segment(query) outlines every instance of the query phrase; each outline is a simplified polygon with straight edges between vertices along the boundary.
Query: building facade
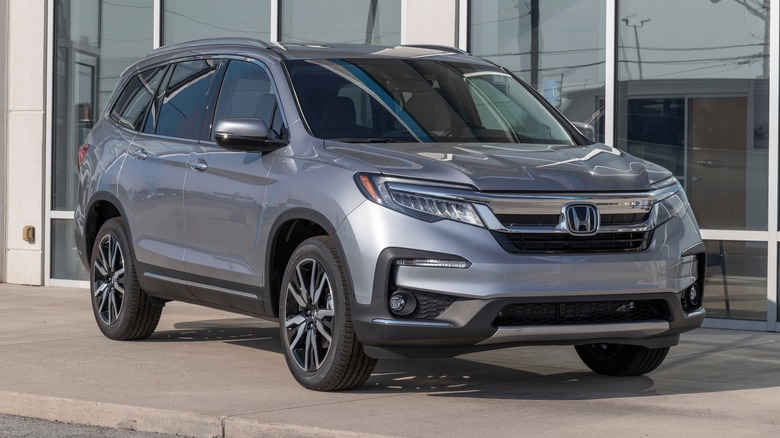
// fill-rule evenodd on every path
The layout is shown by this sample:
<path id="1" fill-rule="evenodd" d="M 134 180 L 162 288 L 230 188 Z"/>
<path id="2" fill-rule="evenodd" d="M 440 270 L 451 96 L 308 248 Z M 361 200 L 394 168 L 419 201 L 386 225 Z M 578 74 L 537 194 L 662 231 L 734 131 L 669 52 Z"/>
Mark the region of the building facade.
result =
<path id="1" fill-rule="evenodd" d="M 296 43 L 348 43 L 392 45 L 410 43 L 440 44 L 459 47 L 505 66 L 527 81 L 572 121 L 592 123 L 599 140 L 669 168 L 685 186 L 708 248 L 705 306 L 709 311 L 708 326 L 778 332 L 778 129 L 780 34 L 780 0 L 332 0 L 7 0 L 0 3 L 0 88 L 0 202 L 0 282 L 87 287 L 87 274 L 76 256 L 72 230 L 76 188 L 76 152 L 102 110 L 121 71 L 155 47 L 206 37 L 237 36 Z"/>

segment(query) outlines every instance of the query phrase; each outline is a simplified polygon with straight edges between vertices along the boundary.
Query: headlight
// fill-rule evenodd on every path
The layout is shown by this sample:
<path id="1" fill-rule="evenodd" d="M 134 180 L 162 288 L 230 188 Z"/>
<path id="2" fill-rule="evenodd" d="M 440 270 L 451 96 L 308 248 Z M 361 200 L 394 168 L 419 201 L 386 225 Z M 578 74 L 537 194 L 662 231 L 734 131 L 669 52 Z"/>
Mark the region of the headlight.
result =
<path id="1" fill-rule="evenodd" d="M 359 174 L 355 177 L 358 187 L 367 199 L 378 204 L 416 218 L 431 222 L 443 219 L 448 219 L 477 226 L 484 227 L 482 220 L 471 203 L 416 192 L 412 189 L 397 189 L 391 188 L 383 177 L 376 175 Z"/>
<path id="2" fill-rule="evenodd" d="M 651 213 L 653 228 L 659 226 L 673 218 L 681 219 L 686 215 L 688 207 L 688 201 L 684 191 L 681 186 L 677 185 L 679 189 L 674 193 L 656 202 L 653 207 Z"/>

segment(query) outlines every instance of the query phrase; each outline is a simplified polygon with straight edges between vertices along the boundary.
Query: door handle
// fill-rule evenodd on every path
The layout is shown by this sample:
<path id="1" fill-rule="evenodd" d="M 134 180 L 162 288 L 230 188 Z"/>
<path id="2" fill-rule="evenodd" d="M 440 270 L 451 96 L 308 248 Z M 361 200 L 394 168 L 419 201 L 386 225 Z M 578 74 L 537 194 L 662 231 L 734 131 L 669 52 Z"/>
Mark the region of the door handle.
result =
<path id="1" fill-rule="evenodd" d="M 193 169 L 202 172 L 207 170 L 208 169 L 208 165 L 206 161 L 200 158 L 195 160 L 188 162 L 188 166 Z"/>
<path id="2" fill-rule="evenodd" d="M 148 156 L 147 152 L 143 149 L 136 149 L 131 152 L 131 156 L 142 161 L 147 159 L 149 157 Z"/>

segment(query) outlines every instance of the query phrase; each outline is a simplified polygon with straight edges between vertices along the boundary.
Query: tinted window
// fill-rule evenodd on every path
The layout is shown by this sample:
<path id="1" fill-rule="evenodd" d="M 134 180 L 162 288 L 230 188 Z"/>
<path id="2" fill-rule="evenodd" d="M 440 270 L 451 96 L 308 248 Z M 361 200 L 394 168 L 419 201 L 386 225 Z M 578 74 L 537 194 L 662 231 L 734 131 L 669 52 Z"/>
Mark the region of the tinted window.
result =
<path id="1" fill-rule="evenodd" d="M 146 111 L 162 79 L 164 70 L 163 68 L 157 68 L 139 74 L 130 79 L 118 99 L 111 112 L 111 117 L 123 125 L 131 129 L 137 130 L 141 129 Z"/>
<path id="2" fill-rule="evenodd" d="M 258 65 L 248 62 L 232 60 L 228 66 L 223 82 L 215 113 L 214 121 L 232 118 L 258 118 L 263 120 L 272 131 L 269 135 L 279 137 L 283 134 L 283 124 L 272 82 L 264 69 Z"/>
<path id="3" fill-rule="evenodd" d="M 162 135 L 195 139 L 199 138 L 202 130 L 203 117 L 207 107 L 207 96 L 220 62 L 216 60 L 197 60 L 181 62 L 176 65 L 164 94 L 162 104 L 156 126 L 156 133 Z"/>
<path id="4" fill-rule="evenodd" d="M 292 81 L 308 126 L 317 137 L 352 142 L 368 142 L 375 143 L 401 141 L 439 142 L 479 142 L 569 144 L 575 143 L 564 127 L 526 87 L 509 75 L 493 66 L 428 59 L 340 59 L 288 61 Z"/>

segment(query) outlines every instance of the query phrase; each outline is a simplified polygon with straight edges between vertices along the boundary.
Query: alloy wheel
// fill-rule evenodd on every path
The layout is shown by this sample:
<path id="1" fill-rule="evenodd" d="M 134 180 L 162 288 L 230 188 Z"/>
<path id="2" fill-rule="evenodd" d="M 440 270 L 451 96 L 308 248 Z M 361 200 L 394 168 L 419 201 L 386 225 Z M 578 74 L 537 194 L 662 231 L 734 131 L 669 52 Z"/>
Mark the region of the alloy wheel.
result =
<path id="1" fill-rule="evenodd" d="M 104 324 L 111 325 L 117 321 L 124 301 L 125 289 L 125 260 L 118 239 L 112 234 L 107 234 L 100 242 L 98 249 L 99 253 L 93 264 L 93 282 L 92 287 L 98 315 Z"/>
<path id="2" fill-rule="evenodd" d="M 314 372 L 321 368 L 329 352 L 333 342 L 334 320 L 334 308 L 332 291 L 327 271 L 318 261 L 312 258 L 306 258 L 298 263 L 295 268 L 295 274 L 286 286 L 286 300 L 285 331 L 287 339 L 287 346 L 298 367 L 307 372 Z"/>

